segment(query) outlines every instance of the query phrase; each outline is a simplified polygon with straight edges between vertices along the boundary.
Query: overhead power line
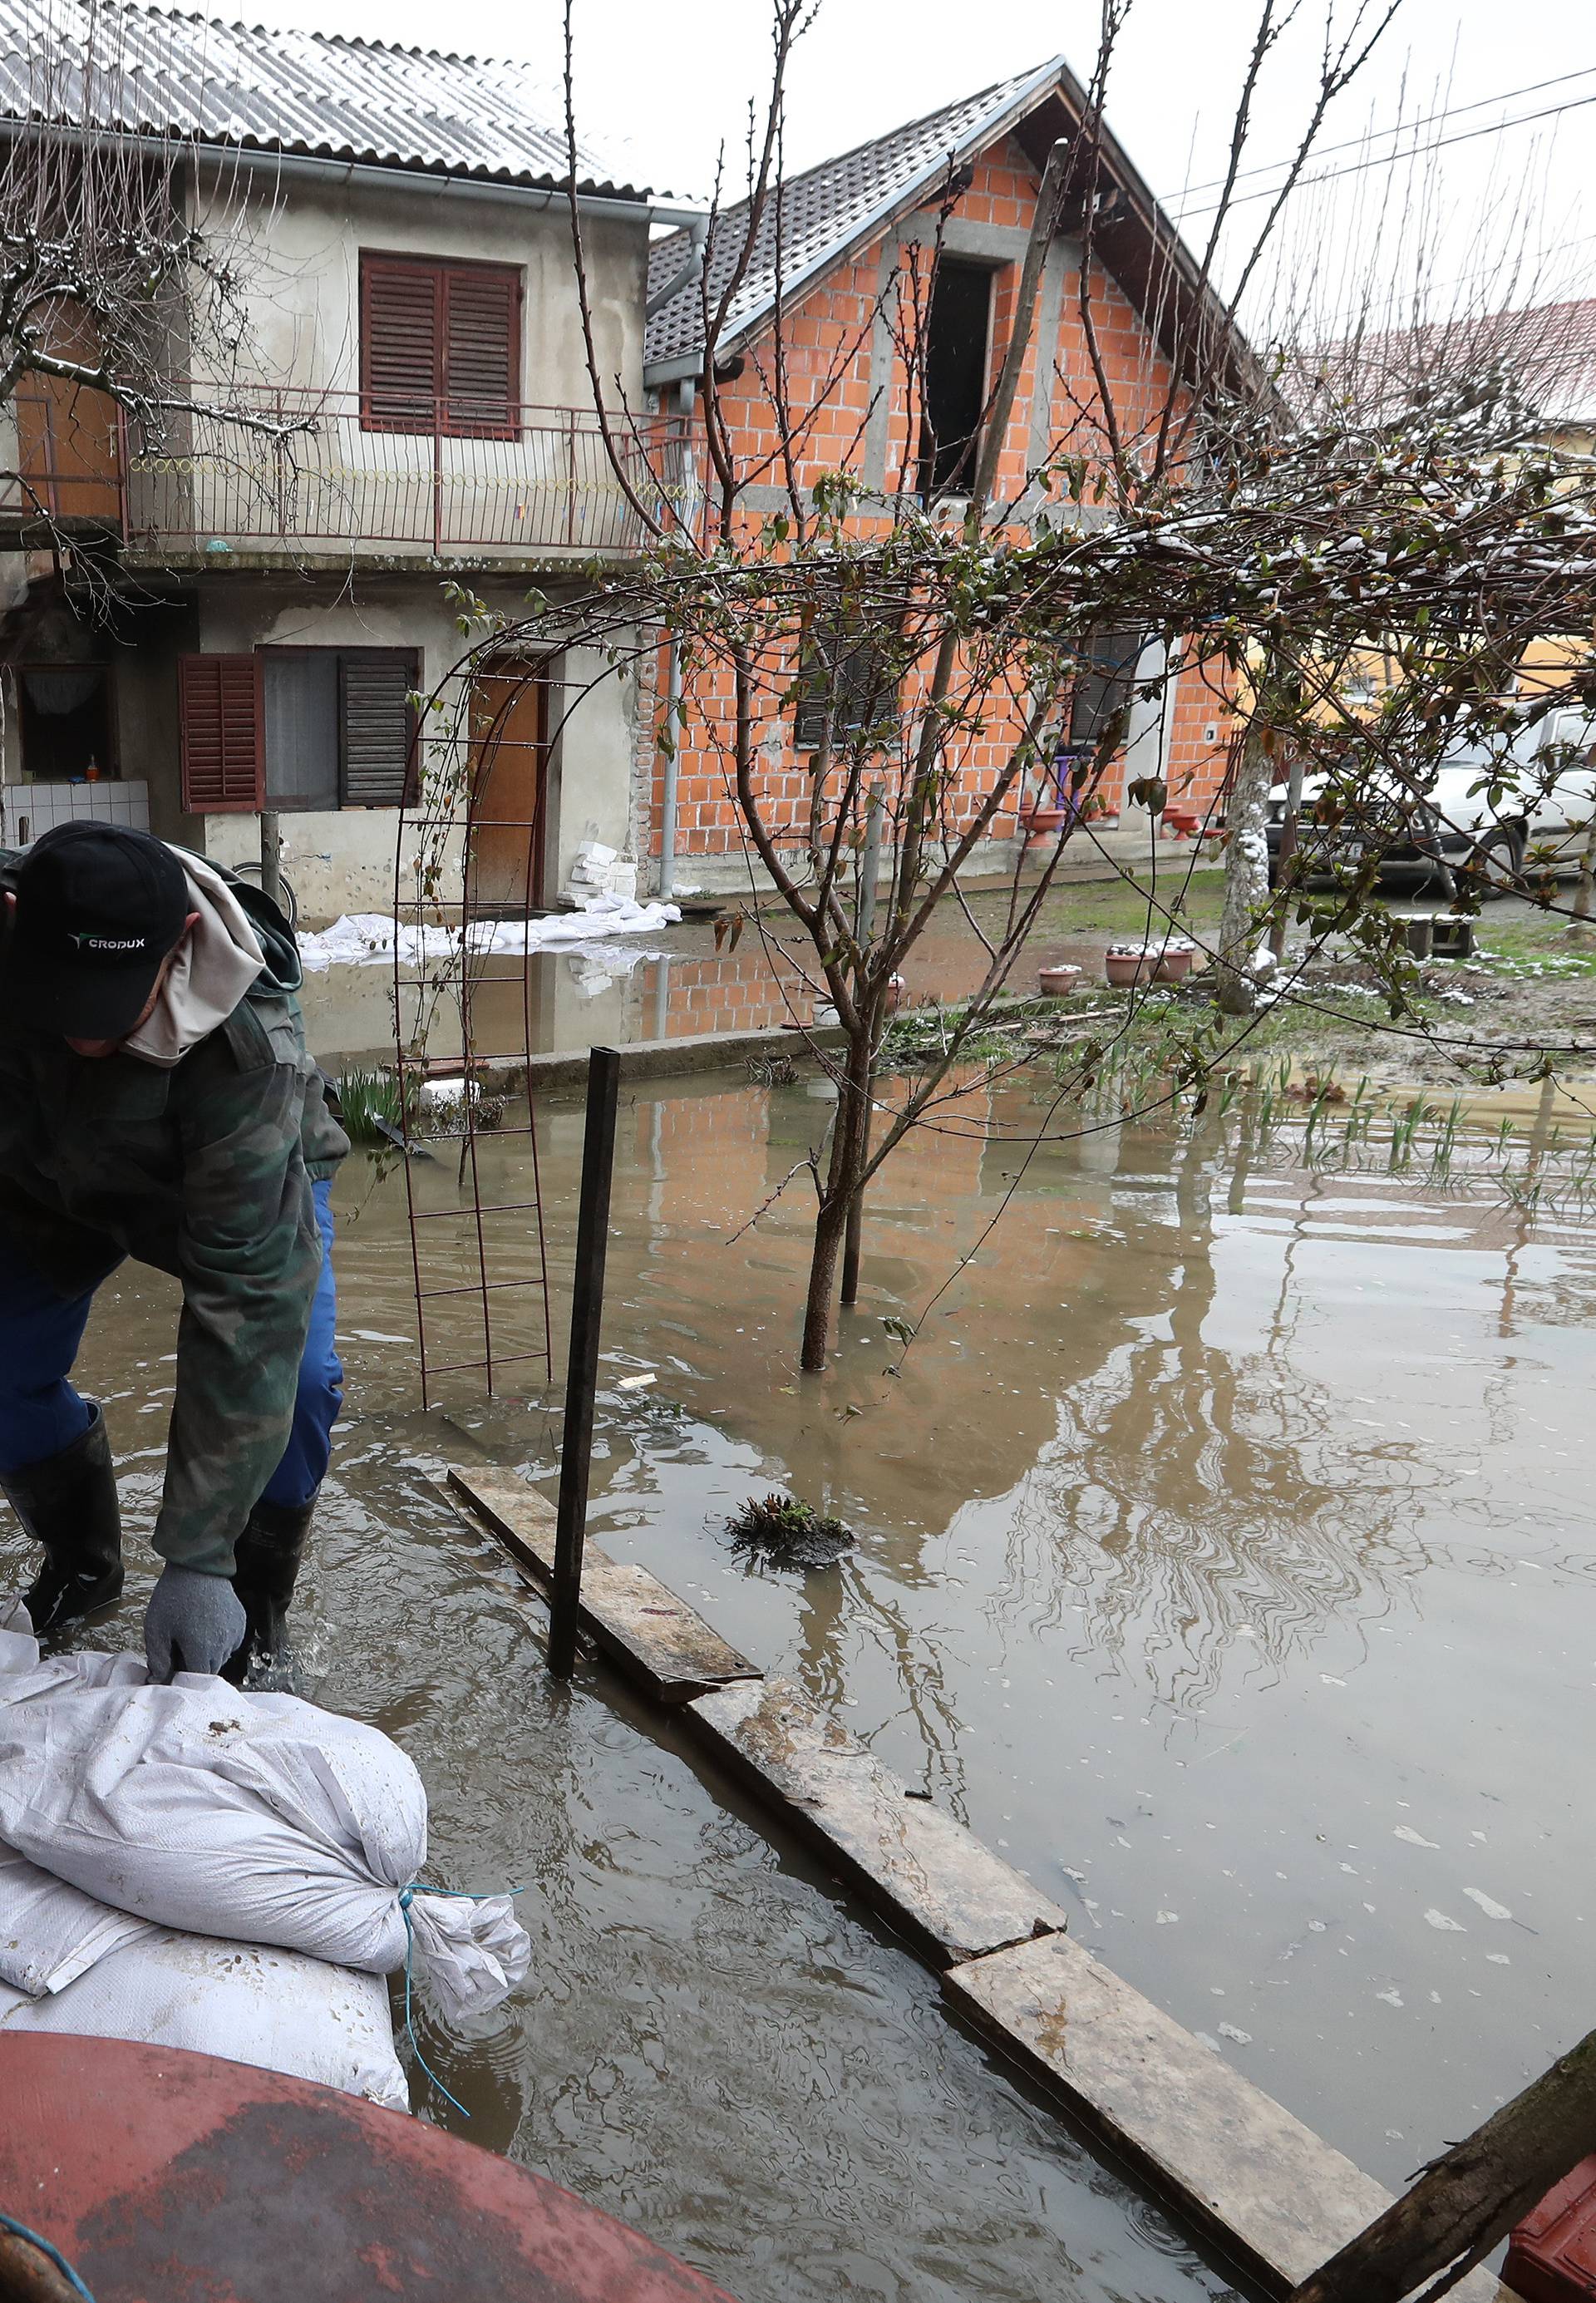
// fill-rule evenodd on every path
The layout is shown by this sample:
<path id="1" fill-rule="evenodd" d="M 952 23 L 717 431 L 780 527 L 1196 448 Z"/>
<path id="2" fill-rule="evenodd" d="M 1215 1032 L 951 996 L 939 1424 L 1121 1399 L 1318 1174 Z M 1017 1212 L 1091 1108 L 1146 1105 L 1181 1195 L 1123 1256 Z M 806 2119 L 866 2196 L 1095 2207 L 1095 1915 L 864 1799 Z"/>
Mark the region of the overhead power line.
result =
<path id="1" fill-rule="evenodd" d="M 1428 114 L 1397 122 L 1388 128 L 1368 130 L 1364 135 L 1315 148 L 1315 157 L 1327 157 L 1342 151 L 1364 149 L 1370 140 L 1405 136 L 1428 126 L 1577 80 L 1596 76 L 1596 64 L 1461 104 L 1446 106 Z M 1172 206 L 1194 193 L 1223 189 L 1225 176 L 1186 184 L 1177 191 L 1160 197 L 1161 205 Z M 1259 175 L 1283 172 L 1291 166 L 1294 156 L 1239 170 L 1236 181 L 1245 181 Z"/>
<path id="2" fill-rule="evenodd" d="M 1596 92 L 1529 114 L 1432 140 L 1427 144 L 1361 160 L 1340 168 L 1302 178 L 1292 189 L 1294 194 L 1374 168 L 1395 165 L 1441 149 L 1548 119 L 1596 103 Z M 1227 203 L 1214 200 L 1181 212 L 1175 220 L 1183 224 L 1189 217 L 1214 213 L 1222 205 L 1232 207 L 1278 196 L 1281 187 L 1268 187 L 1238 195 Z"/>

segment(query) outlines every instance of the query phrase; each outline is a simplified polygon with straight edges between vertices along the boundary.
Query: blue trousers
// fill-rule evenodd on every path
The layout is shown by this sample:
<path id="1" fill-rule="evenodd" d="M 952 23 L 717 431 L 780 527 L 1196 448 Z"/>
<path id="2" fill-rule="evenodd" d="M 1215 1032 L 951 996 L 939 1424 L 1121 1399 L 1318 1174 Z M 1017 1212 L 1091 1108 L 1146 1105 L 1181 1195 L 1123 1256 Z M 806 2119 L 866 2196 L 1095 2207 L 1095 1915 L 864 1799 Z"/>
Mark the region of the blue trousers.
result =
<path id="1" fill-rule="evenodd" d="M 60 1452 L 88 1429 L 92 1413 L 69 1380 L 93 1303 L 93 1287 L 73 1298 L 61 1298 L 8 1243 L 0 1238 L 0 1473 L 17 1472 Z M 299 1508 L 312 1501 L 326 1472 L 331 1453 L 331 1432 L 342 1404 L 343 1372 L 335 1347 L 336 1289 L 332 1263 L 333 1224 L 330 1178 L 312 1185 L 323 1246 L 323 1260 L 299 1373 L 290 1437 L 285 1452 L 265 1489 L 263 1500 L 285 1508 Z"/>

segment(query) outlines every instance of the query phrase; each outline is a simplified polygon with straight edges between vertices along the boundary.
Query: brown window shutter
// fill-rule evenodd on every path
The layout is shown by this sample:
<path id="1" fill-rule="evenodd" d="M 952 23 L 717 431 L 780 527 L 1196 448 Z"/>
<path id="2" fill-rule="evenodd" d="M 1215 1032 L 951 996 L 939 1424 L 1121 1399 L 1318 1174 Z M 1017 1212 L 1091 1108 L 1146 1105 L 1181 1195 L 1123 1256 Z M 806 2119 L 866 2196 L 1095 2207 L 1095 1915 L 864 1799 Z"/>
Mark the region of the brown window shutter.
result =
<path id="1" fill-rule="evenodd" d="M 262 669 L 258 654 L 189 654 L 178 658 L 182 806 L 189 813 L 258 812 L 264 804 L 264 724 Z"/>
<path id="2" fill-rule="evenodd" d="M 416 659 L 408 652 L 372 651 L 344 652 L 340 662 L 340 779 L 342 804 L 347 806 L 398 806 L 406 804 L 412 784 L 415 721 L 408 697 L 418 679 Z"/>
<path id="3" fill-rule="evenodd" d="M 451 434 L 483 437 L 514 437 L 518 428 L 521 289 L 519 271 L 510 266 L 449 266 L 445 271 L 444 385 L 447 428 Z"/>
<path id="4" fill-rule="evenodd" d="M 433 432 L 442 392 L 443 271 L 437 266 L 362 254 L 360 272 L 360 359 L 363 429 L 401 433 Z"/>

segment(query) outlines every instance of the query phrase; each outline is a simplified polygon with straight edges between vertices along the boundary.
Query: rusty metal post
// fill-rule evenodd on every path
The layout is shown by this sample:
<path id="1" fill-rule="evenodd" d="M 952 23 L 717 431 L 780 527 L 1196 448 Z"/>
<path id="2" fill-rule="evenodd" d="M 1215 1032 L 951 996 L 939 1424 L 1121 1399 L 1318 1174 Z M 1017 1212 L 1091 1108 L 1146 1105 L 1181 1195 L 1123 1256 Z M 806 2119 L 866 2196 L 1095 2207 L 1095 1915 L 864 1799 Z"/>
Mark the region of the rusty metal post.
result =
<path id="1" fill-rule="evenodd" d="M 574 1672 L 586 1516 L 620 1069 L 619 1053 L 612 1048 L 591 1049 L 555 1548 L 547 1661 L 551 1675 L 567 1680 Z"/>

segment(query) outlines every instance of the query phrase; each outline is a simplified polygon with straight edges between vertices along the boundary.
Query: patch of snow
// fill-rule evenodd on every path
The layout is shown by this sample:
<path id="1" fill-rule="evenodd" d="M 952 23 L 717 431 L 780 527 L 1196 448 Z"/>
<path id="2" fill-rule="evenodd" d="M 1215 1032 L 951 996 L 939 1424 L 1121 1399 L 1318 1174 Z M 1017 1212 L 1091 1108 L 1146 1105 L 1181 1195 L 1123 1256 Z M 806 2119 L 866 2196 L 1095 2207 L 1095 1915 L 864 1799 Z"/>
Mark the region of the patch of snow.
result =
<path id="1" fill-rule="evenodd" d="M 1466 1932 L 1466 1928 L 1459 1922 L 1436 1909 L 1432 1908 L 1425 1911 L 1424 1917 L 1429 1925 L 1440 1931 L 1455 1932 Z"/>
<path id="2" fill-rule="evenodd" d="M 465 931 L 469 954 L 523 956 L 547 949 L 563 949 L 601 959 L 603 941 L 609 938 L 653 933 L 681 920 L 680 909 L 676 904 L 634 901 L 621 896 L 601 895 L 587 899 L 577 911 L 532 919 L 473 921 Z M 392 964 L 395 955 L 395 924 L 388 914 L 344 915 L 323 932 L 301 934 L 297 939 L 303 968 L 316 974 L 337 965 Z M 400 965 L 415 966 L 458 957 L 462 931 L 454 925 L 400 926 L 398 955 Z"/>

